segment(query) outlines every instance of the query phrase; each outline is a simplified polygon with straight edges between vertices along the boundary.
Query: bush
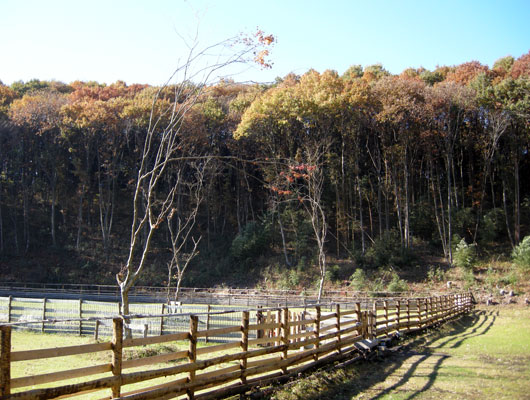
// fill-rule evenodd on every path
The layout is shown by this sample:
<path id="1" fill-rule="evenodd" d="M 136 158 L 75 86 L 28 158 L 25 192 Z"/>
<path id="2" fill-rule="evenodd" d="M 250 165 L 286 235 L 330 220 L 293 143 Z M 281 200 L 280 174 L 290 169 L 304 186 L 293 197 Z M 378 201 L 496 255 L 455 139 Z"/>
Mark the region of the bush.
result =
<path id="1" fill-rule="evenodd" d="M 408 291 L 408 283 L 404 280 L 399 278 L 399 276 L 395 273 L 394 273 L 390 282 L 387 287 L 388 292 L 404 292 Z"/>
<path id="2" fill-rule="evenodd" d="M 329 282 L 333 282 L 338 280 L 339 278 L 340 267 L 339 266 L 335 264 L 336 265 L 331 265 L 327 267 L 325 275 L 325 279 Z"/>
<path id="3" fill-rule="evenodd" d="M 514 249 L 512 252 L 512 259 L 514 263 L 524 271 L 530 271 L 530 236 L 526 236 Z"/>
<path id="4" fill-rule="evenodd" d="M 468 245 L 464 239 L 462 238 L 455 248 L 453 256 L 453 260 L 455 265 L 466 269 L 471 269 L 476 260 L 476 244 Z"/>
<path id="5" fill-rule="evenodd" d="M 238 235 L 233 239 L 230 249 L 230 254 L 236 261 L 245 261 L 256 258 L 265 252 L 269 246 L 270 240 L 269 229 L 264 225 L 254 221 L 253 221 L 244 226 L 244 227 Z"/>
<path id="6" fill-rule="evenodd" d="M 505 228 L 504 221 L 504 212 L 500 209 L 497 208 L 489 211 L 484 215 L 482 225 L 479 231 L 479 238 L 481 243 L 488 243 L 492 242 L 497 239 Z"/>
<path id="7" fill-rule="evenodd" d="M 377 238 L 371 248 L 366 253 L 366 258 L 373 267 L 396 266 L 404 266 L 409 264 L 414 260 L 414 256 L 411 250 L 401 246 L 401 242 L 399 233 L 393 230 L 391 230 L 383 233 L 382 237 Z"/>
<path id="8" fill-rule="evenodd" d="M 367 277 L 365 271 L 359 268 L 355 270 L 355 272 L 351 275 L 350 280 L 350 286 L 354 288 L 355 290 L 360 291 L 364 290 L 366 287 L 368 283 Z"/>
<path id="9" fill-rule="evenodd" d="M 446 277 L 446 275 L 442 268 L 438 267 L 435 267 L 431 265 L 427 273 L 427 279 L 429 283 L 439 283 L 445 281 Z"/>

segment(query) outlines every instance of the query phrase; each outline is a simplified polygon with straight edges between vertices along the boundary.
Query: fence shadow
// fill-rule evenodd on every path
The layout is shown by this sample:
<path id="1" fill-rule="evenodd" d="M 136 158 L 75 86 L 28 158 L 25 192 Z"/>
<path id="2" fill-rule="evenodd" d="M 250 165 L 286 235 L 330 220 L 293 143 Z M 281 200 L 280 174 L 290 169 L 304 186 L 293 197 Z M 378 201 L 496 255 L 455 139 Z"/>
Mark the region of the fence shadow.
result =
<path id="1" fill-rule="evenodd" d="M 498 311 L 492 311 L 478 310 L 448 323 L 439 330 L 431 330 L 426 334 L 419 334 L 400 351 L 388 357 L 355 366 L 357 372 L 352 379 L 340 383 L 340 388 L 331 388 L 307 399 L 309 400 L 343 398 L 365 393 L 367 399 L 376 400 L 381 399 L 387 395 L 396 391 L 405 391 L 403 399 L 411 400 L 430 389 L 435 383 L 441 368 L 450 355 L 441 353 L 436 351 L 446 346 L 455 348 L 461 345 L 468 339 L 485 334 L 490 330 L 498 315 Z M 427 381 L 422 387 L 412 391 L 404 389 L 405 385 L 412 379 L 421 367 L 422 375 L 427 377 Z M 399 372 L 400 379 L 390 386 L 381 389 L 374 387 L 382 384 L 406 364 L 410 364 L 404 372 Z M 437 342 L 442 338 L 446 339 L 439 343 Z M 426 376 L 424 371 L 428 371 Z"/>

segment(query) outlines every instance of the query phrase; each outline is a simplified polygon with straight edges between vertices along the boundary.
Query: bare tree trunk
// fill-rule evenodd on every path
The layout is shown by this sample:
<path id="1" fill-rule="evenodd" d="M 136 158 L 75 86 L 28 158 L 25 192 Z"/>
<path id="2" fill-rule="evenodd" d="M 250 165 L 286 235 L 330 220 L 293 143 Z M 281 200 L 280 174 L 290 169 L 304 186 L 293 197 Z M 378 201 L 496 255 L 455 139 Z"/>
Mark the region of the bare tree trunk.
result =
<path id="1" fill-rule="evenodd" d="M 85 191 L 85 185 L 83 184 L 81 188 L 81 191 L 79 195 L 78 213 L 77 218 L 77 226 L 78 224 L 77 231 L 76 244 L 75 248 L 77 252 L 78 251 L 80 247 L 81 235 L 82 231 L 83 219 L 83 206 Z"/>
<path id="2" fill-rule="evenodd" d="M 512 232 L 509 221 L 507 204 L 506 197 L 506 186 L 504 177 L 502 177 L 502 185 L 503 203 L 503 207 L 505 216 L 505 220 L 507 231 L 507 232 L 512 248 L 515 248 L 515 243 L 512 234 Z"/>
<path id="3" fill-rule="evenodd" d="M 519 165 L 519 152 L 520 150 L 518 145 L 516 151 L 516 155 L 514 158 L 514 176 L 515 180 L 514 195 L 514 241 L 515 245 L 519 244 L 520 240 L 520 188 Z"/>

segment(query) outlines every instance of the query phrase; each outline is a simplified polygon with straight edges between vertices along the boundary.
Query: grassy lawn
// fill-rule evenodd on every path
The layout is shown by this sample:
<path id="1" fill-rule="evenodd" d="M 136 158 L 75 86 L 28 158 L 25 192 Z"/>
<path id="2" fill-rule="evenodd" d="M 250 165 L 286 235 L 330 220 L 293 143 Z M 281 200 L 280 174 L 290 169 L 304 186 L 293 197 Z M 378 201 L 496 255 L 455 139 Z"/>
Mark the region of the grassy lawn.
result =
<path id="1" fill-rule="evenodd" d="M 472 314 L 447 324 L 439 331 L 431 331 L 407 340 L 402 350 L 374 361 L 361 362 L 349 367 L 325 372 L 318 372 L 306 379 L 300 380 L 273 394 L 271 398 L 278 400 L 311 399 L 378 399 L 382 400 L 427 399 L 530 399 L 530 308 L 491 307 L 475 310 Z"/>

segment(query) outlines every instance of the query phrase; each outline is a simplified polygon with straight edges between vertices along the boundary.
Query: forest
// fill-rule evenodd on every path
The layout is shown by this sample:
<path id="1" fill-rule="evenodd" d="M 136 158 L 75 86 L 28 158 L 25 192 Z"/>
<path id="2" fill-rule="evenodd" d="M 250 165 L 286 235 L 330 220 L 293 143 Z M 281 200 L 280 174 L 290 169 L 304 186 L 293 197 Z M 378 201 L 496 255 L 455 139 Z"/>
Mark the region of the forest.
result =
<path id="1" fill-rule="evenodd" d="M 530 52 L 516 59 L 510 56 L 498 59 L 491 67 L 472 61 L 454 66 L 438 66 L 434 71 L 412 67 L 395 76 L 380 65 L 354 65 L 342 74 L 332 70 L 289 75 L 267 84 L 238 83 L 228 79 L 206 86 L 190 83 L 158 87 L 143 84 L 42 81 L 16 82 L 8 86 L 0 83 L 0 281 L 116 283 L 128 258 L 144 257 L 130 252 L 132 230 L 138 234 L 138 242 L 151 245 L 139 283 L 150 285 L 184 284 L 191 287 L 219 285 L 301 287 L 328 279 L 340 282 L 384 267 L 401 272 L 423 262 L 426 254 L 443 258 L 449 266 L 455 263 L 455 249 L 470 248 L 479 255 L 508 255 L 530 232 Z M 154 165 L 157 156 L 142 157 L 147 134 L 155 147 L 163 142 L 162 127 L 177 127 L 172 158 L 157 182 L 157 191 L 151 194 L 148 182 L 137 185 L 144 163 Z M 151 225 L 137 225 L 140 211 L 152 218 L 152 208 L 158 217 Z M 182 110 L 174 121 L 163 111 L 168 109 Z"/>

